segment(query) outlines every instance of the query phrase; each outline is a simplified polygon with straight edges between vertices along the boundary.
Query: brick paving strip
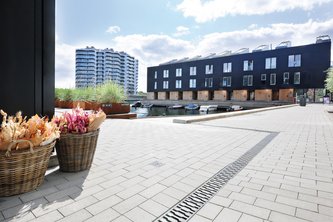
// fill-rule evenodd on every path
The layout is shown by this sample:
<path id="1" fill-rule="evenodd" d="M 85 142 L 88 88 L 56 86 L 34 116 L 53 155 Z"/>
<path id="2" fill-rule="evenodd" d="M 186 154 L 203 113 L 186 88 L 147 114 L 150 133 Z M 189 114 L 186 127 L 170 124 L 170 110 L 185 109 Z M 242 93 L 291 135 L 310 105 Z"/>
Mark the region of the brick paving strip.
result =
<path id="1" fill-rule="evenodd" d="M 244 130 L 250 130 L 252 131 L 268 133 L 268 135 L 261 140 L 236 160 L 226 166 L 214 175 L 192 192 L 185 197 L 171 208 L 153 221 L 160 222 L 170 222 L 174 221 L 181 222 L 185 222 L 191 219 L 209 200 L 213 198 L 218 191 L 222 189 L 224 185 L 246 166 L 261 150 L 265 148 L 267 144 L 271 142 L 280 132 L 275 132 L 259 130 L 254 129 L 254 130 L 242 128 L 239 129 Z M 228 128 L 238 129 L 239 128 L 233 127 L 225 127 Z M 210 126 L 211 125 L 205 124 L 200 125 Z"/>

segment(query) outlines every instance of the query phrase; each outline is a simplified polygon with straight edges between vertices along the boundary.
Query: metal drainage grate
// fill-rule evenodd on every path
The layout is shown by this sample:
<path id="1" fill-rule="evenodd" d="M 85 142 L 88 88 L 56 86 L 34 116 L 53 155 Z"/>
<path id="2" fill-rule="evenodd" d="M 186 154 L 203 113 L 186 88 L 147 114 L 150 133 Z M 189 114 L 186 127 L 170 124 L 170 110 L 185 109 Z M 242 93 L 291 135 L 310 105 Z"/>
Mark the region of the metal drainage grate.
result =
<path id="1" fill-rule="evenodd" d="M 224 185 L 247 165 L 266 145 L 278 135 L 278 133 L 274 132 L 268 135 L 248 151 L 241 156 L 235 161 L 231 163 L 225 167 L 209 179 L 198 188 L 188 195 L 166 212 L 158 218 L 153 221 L 158 222 L 183 222 L 187 221 L 209 201 Z"/>

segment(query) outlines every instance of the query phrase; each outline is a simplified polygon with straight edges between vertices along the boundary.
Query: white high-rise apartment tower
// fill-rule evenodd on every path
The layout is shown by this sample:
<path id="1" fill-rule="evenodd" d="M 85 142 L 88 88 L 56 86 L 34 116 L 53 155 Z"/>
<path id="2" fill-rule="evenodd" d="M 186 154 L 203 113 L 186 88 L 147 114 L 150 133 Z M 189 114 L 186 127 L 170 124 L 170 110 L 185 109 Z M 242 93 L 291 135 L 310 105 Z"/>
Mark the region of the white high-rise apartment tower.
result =
<path id="1" fill-rule="evenodd" d="M 137 94 L 138 74 L 138 60 L 124 52 L 117 52 L 112 49 L 97 49 L 93 47 L 88 47 L 76 50 L 76 88 L 94 86 L 98 85 L 110 80 L 124 87 L 124 91 L 129 95 L 133 95 Z"/>

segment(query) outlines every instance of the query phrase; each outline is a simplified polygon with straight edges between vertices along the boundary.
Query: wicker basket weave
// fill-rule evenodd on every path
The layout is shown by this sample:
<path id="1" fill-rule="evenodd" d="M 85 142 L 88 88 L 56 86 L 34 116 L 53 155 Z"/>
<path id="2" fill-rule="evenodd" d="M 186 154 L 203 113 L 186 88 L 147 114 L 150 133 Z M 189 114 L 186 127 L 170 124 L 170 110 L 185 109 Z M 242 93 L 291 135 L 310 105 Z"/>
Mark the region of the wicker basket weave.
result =
<path id="1" fill-rule="evenodd" d="M 76 172 L 85 170 L 90 168 L 93 160 L 94 155 L 96 148 L 99 133 L 99 129 L 95 131 L 83 134 L 65 134 L 61 135 L 57 143 L 56 147 L 57 157 L 58 157 L 60 170 L 66 172 Z"/>
<path id="2" fill-rule="evenodd" d="M 10 156 L 5 155 L 9 153 L 5 151 L 0 151 L 0 196 L 10 196 L 27 192 L 35 189 L 43 182 L 52 150 L 55 144 L 55 141 L 47 145 L 33 148 L 33 154 L 29 149 L 25 149 L 15 150 L 10 152 Z"/>

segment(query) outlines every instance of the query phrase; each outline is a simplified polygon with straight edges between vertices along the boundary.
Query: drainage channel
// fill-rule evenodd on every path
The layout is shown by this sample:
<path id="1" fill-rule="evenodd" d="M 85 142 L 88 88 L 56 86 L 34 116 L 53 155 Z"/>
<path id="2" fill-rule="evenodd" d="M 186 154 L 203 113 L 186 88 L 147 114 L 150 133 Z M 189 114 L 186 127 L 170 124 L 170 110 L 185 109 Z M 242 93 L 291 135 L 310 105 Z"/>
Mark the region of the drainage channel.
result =
<path id="1" fill-rule="evenodd" d="M 276 132 L 272 132 L 264 131 L 270 133 L 260 141 L 249 150 L 241 156 L 235 161 L 229 164 L 214 175 L 195 190 L 191 193 L 185 197 L 179 202 L 159 217 L 153 221 L 156 222 L 186 222 L 200 210 L 221 188 L 231 179 L 238 173 L 271 141 L 280 133 Z"/>

